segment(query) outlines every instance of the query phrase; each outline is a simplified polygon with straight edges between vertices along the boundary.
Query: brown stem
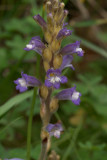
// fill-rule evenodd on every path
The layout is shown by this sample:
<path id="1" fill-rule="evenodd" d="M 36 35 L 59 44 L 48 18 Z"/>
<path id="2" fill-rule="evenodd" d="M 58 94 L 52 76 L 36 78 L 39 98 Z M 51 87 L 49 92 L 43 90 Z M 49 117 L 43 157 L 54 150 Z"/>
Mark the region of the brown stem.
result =
<path id="1" fill-rule="evenodd" d="M 42 148 L 40 158 L 39 160 L 46 160 L 47 154 L 47 145 L 48 139 L 46 137 L 42 142 Z"/>
<path id="2" fill-rule="evenodd" d="M 47 99 L 45 100 L 46 108 L 46 115 L 44 120 L 43 121 L 43 126 L 42 130 L 45 131 L 45 127 L 47 126 L 50 121 L 51 115 L 49 106 L 51 98 L 52 89 L 49 89 L 49 93 Z M 41 151 L 40 158 L 39 160 L 46 160 L 47 154 L 47 149 L 48 141 L 48 137 L 46 134 L 46 136 L 42 141 L 42 147 Z"/>

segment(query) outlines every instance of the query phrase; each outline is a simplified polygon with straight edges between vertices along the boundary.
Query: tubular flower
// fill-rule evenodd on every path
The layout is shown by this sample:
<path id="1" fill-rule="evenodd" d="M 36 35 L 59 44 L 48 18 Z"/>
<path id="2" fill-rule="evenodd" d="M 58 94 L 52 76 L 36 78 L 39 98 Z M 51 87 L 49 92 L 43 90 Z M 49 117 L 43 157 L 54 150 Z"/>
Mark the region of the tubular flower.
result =
<path id="1" fill-rule="evenodd" d="M 63 61 L 61 66 L 60 69 L 61 71 L 65 68 L 69 67 L 74 70 L 75 70 L 72 64 L 71 63 L 73 59 L 73 56 L 71 55 L 64 55 L 63 57 Z"/>
<path id="2" fill-rule="evenodd" d="M 67 55 L 77 53 L 78 56 L 83 56 L 84 52 L 82 49 L 81 47 L 80 49 L 80 41 L 75 41 L 77 42 L 73 43 L 67 45 L 63 48 L 60 50 L 60 54 L 65 55 Z"/>
<path id="3" fill-rule="evenodd" d="M 58 39 L 56 40 L 59 40 L 71 35 L 72 33 L 72 31 L 67 29 L 68 28 L 64 28 L 60 30 L 56 38 Z"/>
<path id="4" fill-rule="evenodd" d="M 41 84 L 41 82 L 39 80 L 32 76 L 30 76 L 26 74 L 25 74 L 22 72 L 21 74 L 22 78 L 19 78 L 13 82 L 17 85 L 16 88 L 16 89 L 20 91 L 21 92 L 25 92 L 28 88 L 29 87 L 33 87 L 42 85 Z"/>
<path id="5" fill-rule="evenodd" d="M 56 98 L 60 100 L 71 100 L 75 105 L 79 105 L 80 104 L 80 100 L 81 92 L 80 94 L 77 90 L 76 92 L 76 86 L 74 86 L 74 87 L 62 90 L 62 91 L 58 93 L 55 97 Z"/>
<path id="6" fill-rule="evenodd" d="M 40 25 L 43 30 L 45 30 L 47 28 L 47 24 L 43 18 L 38 14 L 39 15 L 36 15 L 33 17 L 36 22 Z"/>
<path id="7" fill-rule="evenodd" d="M 50 122 L 46 127 L 46 131 L 48 132 L 50 136 L 53 136 L 57 138 L 60 138 L 61 132 L 63 131 L 63 127 L 62 127 L 61 123 L 51 124 Z"/>
<path id="8" fill-rule="evenodd" d="M 24 50 L 28 51 L 33 50 L 40 54 L 41 56 L 42 54 L 42 52 L 45 47 L 44 43 L 42 42 L 39 36 L 35 36 L 37 37 L 32 37 L 31 42 L 30 40 L 29 45 L 28 43 L 24 49 Z"/>
<path id="9" fill-rule="evenodd" d="M 49 69 L 47 72 L 47 79 L 45 81 L 45 86 L 49 87 L 53 87 L 57 89 L 61 88 L 60 87 L 60 83 L 66 83 L 67 81 L 67 77 L 65 76 L 61 76 L 61 70 L 59 69 L 53 70 L 55 69 Z"/>

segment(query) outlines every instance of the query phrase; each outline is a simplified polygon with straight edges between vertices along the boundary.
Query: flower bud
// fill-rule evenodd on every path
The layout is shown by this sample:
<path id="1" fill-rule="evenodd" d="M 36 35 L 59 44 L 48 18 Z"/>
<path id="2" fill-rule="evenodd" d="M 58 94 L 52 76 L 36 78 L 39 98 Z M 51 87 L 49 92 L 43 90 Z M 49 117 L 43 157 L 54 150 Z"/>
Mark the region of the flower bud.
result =
<path id="1" fill-rule="evenodd" d="M 64 10 L 62 16 L 62 17 L 59 22 L 59 25 L 63 25 L 64 21 L 68 14 L 68 11 L 66 10 Z"/>
<path id="2" fill-rule="evenodd" d="M 62 16 L 64 7 L 66 5 L 64 3 L 60 3 L 60 5 L 57 12 L 56 13 L 54 17 L 54 19 L 57 23 L 59 21 Z"/>
<path id="3" fill-rule="evenodd" d="M 47 26 L 47 24 L 43 18 L 38 14 L 39 15 L 36 15 L 33 17 L 36 22 L 41 26 L 43 30 L 46 30 Z"/>
<path id="4" fill-rule="evenodd" d="M 60 0 L 53 0 L 53 4 L 52 4 L 54 8 L 58 7 L 59 1 Z"/>
<path id="5" fill-rule="evenodd" d="M 52 100 L 51 98 L 50 107 L 50 111 L 51 113 L 55 112 L 58 108 L 58 99 L 54 98 Z"/>
<path id="6" fill-rule="evenodd" d="M 48 160 L 60 160 L 60 156 L 58 154 L 57 155 L 55 151 L 52 151 L 50 155 L 48 156 Z"/>
<path id="7" fill-rule="evenodd" d="M 46 4 L 47 13 L 49 14 L 50 13 L 52 9 L 52 5 L 50 1 L 49 0 Z"/>
<path id="8" fill-rule="evenodd" d="M 46 71 L 51 68 L 50 67 L 50 66 L 48 62 L 46 61 L 43 62 L 45 71 Z"/>
<path id="9" fill-rule="evenodd" d="M 47 16 L 47 21 L 49 25 L 50 23 L 50 26 L 55 24 L 53 22 L 53 17 L 52 13 L 49 13 Z"/>
<path id="10" fill-rule="evenodd" d="M 42 129 L 41 134 L 41 139 L 44 140 L 45 138 L 49 137 L 49 133 L 46 131 Z"/>
<path id="11" fill-rule="evenodd" d="M 51 45 L 53 52 L 55 52 L 59 50 L 60 48 L 60 42 L 56 40 L 53 40 L 51 44 Z"/>
<path id="12" fill-rule="evenodd" d="M 51 48 L 45 48 L 43 52 L 43 57 L 45 61 L 50 62 L 52 58 L 52 53 L 50 49 Z"/>
<path id="13" fill-rule="evenodd" d="M 45 103 L 42 103 L 40 109 L 40 115 L 42 120 L 44 120 L 44 119 L 46 115 L 46 107 Z"/>
<path id="14" fill-rule="evenodd" d="M 61 66 L 63 59 L 62 55 L 57 55 L 54 57 L 53 64 L 54 68 L 57 69 Z"/>
<path id="15" fill-rule="evenodd" d="M 46 99 L 48 95 L 48 88 L 44 85 L 43 84 L 40 88 L 40 96 L 44 99 Z"/>
<path id="16" fill-rule="evenodd" d="M 51 43 L 52 39 L 52 33 L 51 35 L 49 31 L 47 31 L 44 33 L 45 39 L 47 42 L 47 43 Z"/>
<path id="17" fill-rule="evenodd" d="M 51 33 L 53 33 L 54 27 L 54 21 L 52 13 L 50 13 L 47 15 L 47 19 L 48 29 Z M 51 34 L 51 36 L 52 36 L 52 35 Z"/>

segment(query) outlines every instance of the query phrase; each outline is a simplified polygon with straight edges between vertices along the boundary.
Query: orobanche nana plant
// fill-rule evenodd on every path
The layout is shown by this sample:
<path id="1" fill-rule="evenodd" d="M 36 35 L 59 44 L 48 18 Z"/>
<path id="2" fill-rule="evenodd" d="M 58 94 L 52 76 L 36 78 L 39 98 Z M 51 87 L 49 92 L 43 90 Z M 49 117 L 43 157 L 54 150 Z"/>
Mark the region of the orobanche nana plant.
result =
<path id="1" fill-rule="evenodd" d="M 40 114 L 43 125 L 41 131 L 41 137 L 42 145 L 41 154 L 39 160 L 46 160 L 47 156 L 48 148 L 48 144 L 50 144 L 50 140 L 51 136 L 53 136 L 57 138 L 60 138 L 63 127 L 61 123 L 62 122 L 57 122 L 54 124 L 51 123 L 51 118 L 53 114 L 57 111 L 59 106 L 58 104 L 59 100 L 71 100 L 75 105 L 79 105 L 80 103 L 80 99 L 81 93 L 77 92 L 75 84 L 73 87 L 65 89 L 61 91 L 54 96 L 52 96 L 52 92 L 56 89 L 60 88 L 61 84 L 67 83 L 68 80 L 67 77 L 62 75 L 62 71 L 66 68 L 69 67 L 74 70 L 74 68 L 72 64 L 71 65 L 73 58 L 73 54 L 77 54 L 77 56 L 83 56 L 84 52 L 80 47 L 80 41 L 77 41 L 73 43 L 71 43 L 67 45 L 63 48 L 61 48 L 61 43 L 63 39 L 72 34 L 72 31 L 66 28 L 67 24 L 67 23 L 64 22 L 66 17 L 67 17 L 68 11 L 64 9 L 64 4 L 63 2 L 59 2 L 59 0 L 51 0 L 46 2 L 47 19 L 47 23 L 39 14 L 33 17 L 34 19 L 39 25 L 42 28 L 44 36 L 46 43 L 43 43 L 40 37 L 38 36 L 32 37 L 30 42 L 28 43 L 24 49 L 27 51 L 33 50 L 37 52 L 41 57 L 43 59 L 43 63 L 44 69 L 46 73 L 45 80 L 44 84 L 40 80 L 33 76 L 28 75 L 22 72 L 21 77 L 14 81 L 16 85 L 16 89 L 20 91 L 21 92 L 25 92 L 30 87 L 38 87 L 39 91 L 40 101 L 41 99 Z M 31 111 L 29 123 L 28 128 L 27 152 L 27 159 L 29 160 L 30 158 L 30 151 L 31 127 L 33 111 Z M 59 157 L 53 150 L 50 156 L 48 156 L 48 160 L 59 160 Z M 35 99 L 36 98 L 35 93 L 33 99 Z"/>

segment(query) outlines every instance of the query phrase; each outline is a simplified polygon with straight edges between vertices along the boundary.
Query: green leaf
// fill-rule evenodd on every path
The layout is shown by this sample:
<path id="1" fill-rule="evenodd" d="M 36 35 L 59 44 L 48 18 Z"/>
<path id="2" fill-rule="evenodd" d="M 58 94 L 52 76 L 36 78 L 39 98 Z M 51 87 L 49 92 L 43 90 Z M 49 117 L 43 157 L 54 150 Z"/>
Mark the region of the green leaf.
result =
<path id="1" fill-rule="evenodd" d="M 106 23 L 107 23 L 107 20 L 105 19 L 97 19 L 95 20 L 87 20 L 75 23 L 73 26 L 74 27 L 80 27 L 78 28 L 83 27 L 87 27 L 95 25 L 100 25 Z"/>
<path id="2" fill-rule="evenodd" d="M 95 103 L 94 101 L 93 106 L 94 104 L 94 108 L 98 114 L 103 116 L 107 117 L 107 104 L 97 103 L 99 102 Z"/>
<path id="3" fill-rule="evenodd" d="M 97 23 L 97 20 L 87 20 L 89 21 L 84 21 L 78 22 L 73 25 L 73 27 L 80 27 L 78 28 L 83 27 L 88 27 L 94 25 L 98 24 Z"/>
<path id="4" fill-rule="evenodd" d="M 99 32 L 97 36 L 98 38 L 104 42 L 107 42 L 107 32 L 103 33 L 105 32 Z"/>
<path id="5" fill-rule="evenodd" d="M 5 48 L 1 48 L 0 51 L 0 70 L 1 70 L 6 67 L 8 66 L 8 59 L 6 55 L 6 49 Z"/>
<path id="6" fill-rule="evenodd" d="M 1 106 L 0 107 L 0 117 L 1 117 L 13 107 L 20 103 L 26 99 L 32 96 L 33 92 L 34 91 L 27 91 L 27 92 L 20 94 L 12 98 L 4 104 Z"/>

